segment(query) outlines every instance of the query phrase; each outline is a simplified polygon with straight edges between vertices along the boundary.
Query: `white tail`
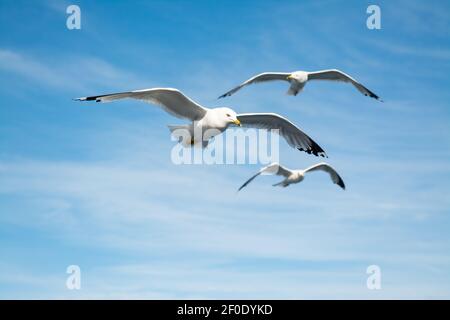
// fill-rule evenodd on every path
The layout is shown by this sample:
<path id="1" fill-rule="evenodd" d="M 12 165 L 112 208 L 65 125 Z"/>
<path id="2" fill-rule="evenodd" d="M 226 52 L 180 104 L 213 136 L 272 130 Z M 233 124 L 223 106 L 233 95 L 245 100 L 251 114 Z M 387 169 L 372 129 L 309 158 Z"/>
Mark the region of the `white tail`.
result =
<path id="1" fill-rule="evenodd" d="M 188 130 L 189 133 L 189 125 L 168 125 L 168 127 L 171 133 L 172 133 L 176 130 L 180 129 L 181 130 Z"/>
<path id="2" fill-rule="evenodd" d="M 292 86 L 290 87 L 289 88 L 286 94 L 288 95 L 295 96 L 298 94 L 298 90 L 294 88 Z"/>
<path id="3" fill-rule="evenodd" d="M 192 132 L 191 134 L 191 126 L 189 125 L 168 125 L 168 127 L 172 135 L 176 138 L 177 138 L 179 143 L 185 147 L 195 147 L 206 148 L 209 143 L 209 141 L 202 141 L 202 138 L 194 139 Z"/>
<path id="4" fill-rule="evenodd" d="M 168 125 L 169 130 L 174 138 L 178 139 L 178 142 L 182 144 L 183 146 L 187 146 L 191 145 L 191 137 L 189 125 Z"/>
<path id="5" fill-rule="evenodd" d="M 299 83 L 292 83 L 287 92 L 288 95 L 296 96 L 297 94 L 303 90 L 305 84 Z"/>
<path id="6" fill-rule="evenodd" d="M 273 184 L 273 186 L 277 186 L 286 187 L 288 186 L 288 183 L 285 183 L 284 179 L 283 181 L 279 182 L 280 183 Z"/>

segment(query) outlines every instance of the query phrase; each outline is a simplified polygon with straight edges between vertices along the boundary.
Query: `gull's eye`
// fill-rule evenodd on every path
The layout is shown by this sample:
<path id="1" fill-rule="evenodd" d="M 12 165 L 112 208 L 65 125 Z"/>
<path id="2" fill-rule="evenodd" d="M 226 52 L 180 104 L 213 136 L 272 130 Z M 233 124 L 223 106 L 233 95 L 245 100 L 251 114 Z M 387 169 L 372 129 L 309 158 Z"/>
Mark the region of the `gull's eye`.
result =
<path id="1" fill-rule="evenodd" d="M 228 117 L 232 116 L 231 115 L 227 113 L 226 116 Z"/>

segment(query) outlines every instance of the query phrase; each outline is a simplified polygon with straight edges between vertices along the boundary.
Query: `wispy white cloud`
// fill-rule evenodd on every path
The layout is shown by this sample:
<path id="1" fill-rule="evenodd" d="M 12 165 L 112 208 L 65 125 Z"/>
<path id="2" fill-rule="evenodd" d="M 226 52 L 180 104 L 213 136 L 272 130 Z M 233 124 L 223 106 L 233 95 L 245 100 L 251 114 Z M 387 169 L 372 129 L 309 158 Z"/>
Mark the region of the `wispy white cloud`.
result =
<path id="1" fill-rule="evenodd" d="M 410 44 L 404 44 L 396 42 L 397 43 L 392 43 L 384 41 L 366 41 L 372 46 L 383 50 L 386 52 L 392 53 L 404 57 L 409 56 L 413 56 L 419 58 L 435 59 L 450 60 L 450 50 L 446 48 L 438 47 L 425 47 L 427 48 L 420 47 L 416 47 Z M 405 70 L 406 73 L 409 70 Z"/>
<path id="2" fill-rule="evenodd" d="M 141 87 L 150 82 L 139 77 L 127 71 L 122 70 L 99 58 L 88 56 L 81 56 L 59 57 L 59 62 L 57 63 L 48 59 L 35 57 L 12 50 L 4 48 L 0 50 L 0 69 L 20 76 L 30 80 L 38 86 L 44 86 L 67 92 L 72 92 L 77 91 L 87 93 L 91 93 L 97 90 L 102 90 L 121 87 L 130 89 L 136 87 Z"/>

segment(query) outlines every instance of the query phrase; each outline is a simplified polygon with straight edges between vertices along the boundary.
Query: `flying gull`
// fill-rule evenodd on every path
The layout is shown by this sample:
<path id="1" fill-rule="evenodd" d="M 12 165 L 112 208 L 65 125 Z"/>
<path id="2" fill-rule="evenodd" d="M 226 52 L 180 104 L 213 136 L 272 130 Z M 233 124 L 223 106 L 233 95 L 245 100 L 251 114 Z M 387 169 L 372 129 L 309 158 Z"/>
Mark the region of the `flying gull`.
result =
<path id="1" fill-rule="evenodd" d="M 273 185 L 274 186 L 279 186 L 286 187 L 292 184 L 301 182 L 303 180 L 306 173 L 314 171 L 323 171 L 327 172 L 330 176 L 332 181 L 343 189 L 345 190 L 345 185 L 342 179 L 338 174 L 331 166 L 324 162 L 317 164 L 312 166 L 304 170 L 291 170 L 286 168 L 282 166 L 277 163 L 273 163 L 263 168 L 244 183 L 238 190 L 239 191 L 245 187 L 253 180 L 258 176 L 262 174 L 273 174 L 280 175 L 286 178 L 282 181 Z"/>
<path id="2" fill-rule="evenodd" d="M 313 140 L 299 128 L 287 119 L 275 113 L 252 113 L 238 114 L 232 109 L 227 107 L 207 108 L 195 102 L 178 90 L 171 88 L 153 88 L 147 89 L 78 98 L 74 100 L 85 101 L 107 102 L 127 98 L 131 98 L 158 105 L 162 107 L 165 111 L 176 117 L 191 121 L 190 124 L 184 125 L 168 126 L 172 132 L 177 129 L 185 129 L 189 132 L 190 140 L 188 144 L 193 145 L 200 143 L 205 146 L 214 135 L 198 137 L 200 138 L 195 137 L 194 133 L 199 131 L 203 133 L 209 129 L 216 129 L 216 135 L 224 131 L 230 126 L 239 126 L 266 129 L 279 129 L 278 133 L 285 139 L 290 146 L 317 156 L 326 156 L 325 151 Z"/>
<path id="3" fill-rule="evenodd" d="M 308 81 L 317 80 L 321 80 L 338 81 L 350 83 L 360 92 L 366 96 L 372 97 L 377 100 L 382 101 L 378 96 L 353 78 L 340 70 L 334 69 L 327 70 L 324 70 L 312 72 L 302 71 L 296 71 L 291 73 L 269 72 L 265 72 L 252 77 L 233 89 L 220 96 L 219 98 L 230 96 L 245 86 L 255 83 L 278 80 L 286 81 L 290 83 L 290 87 L 286 94 L 294 96 L 301 92 Z"/>

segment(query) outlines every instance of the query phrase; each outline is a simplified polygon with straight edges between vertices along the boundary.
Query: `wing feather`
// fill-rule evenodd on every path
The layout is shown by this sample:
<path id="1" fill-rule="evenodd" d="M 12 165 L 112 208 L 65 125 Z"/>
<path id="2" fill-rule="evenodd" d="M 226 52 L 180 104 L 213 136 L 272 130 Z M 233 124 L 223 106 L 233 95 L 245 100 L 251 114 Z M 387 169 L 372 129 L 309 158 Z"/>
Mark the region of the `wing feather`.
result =
<path id="1" fill-rule="evenodd" d="M 327 172 L 330 176 L 331 180 L 336 184 L 340 186 L 341 188 L 345 190 L 345 186 L 344 182 L 335 169 L 333 168 L 328 164 L 324 162 L 317 164 L 310 167 L 304 170 L 305 173 L 315 171 L 323 171 Z"/>
<path id="2" fill-rule="evenodd" d="M 227 92 L 219 97 L 219 99 L 225 97 L 230 96 L 245 86 L 255 83 L 269 81 L 280 80 L 284 80 L 288 81 L 287 78 L 291 73 L 268 72 L 267 72 L 266 72 L 259 74 L 247 80 L 241 84 Z"/>
<path id="3" fill-rule="evenodd" d="M 349 75 L 339 70 L 335 69 L 330 69 L 328 70 L 324 70 L 313 72 L 308 72 L 308 80 L 321 80 L 340 81 L 353 84 L 357 90 L 366 96 L 368 96 L 378 100 L 382 101 L 379 96 L 374 93 L 353 78 Z"/>
<path id="4" fill-rule="evenodd" d="M 323 157 L 327 155 L 325 152 L 316 142 L 290 121 L 280 115 L 273 113 L 249 113 L 245 114 L 238 114 L 237 117 L 243 126 L 270 130 L 273 129 L 278 129 L 280 134 L 287 142 L 290 146 L 314 155 Z"/>
<path id="5" fill-rule="evenodd" d="M 177 117 L 194 121 L 203 118 L 208 109 L 195 102 L 180 91 L 172 88 L 152 88 L 150 89 L 136 90 L 132 91 L 94 96 L 85 97 L 74 99 L 80 101 L 86 101 L 107 102 L 127 98 L 131 98 L 140 100 L 161 106 L 165 111 Z"/>
<path id="6" fill-rule="evenodd" d="M 244 183 L 238 190 L 239 191 L 245 187 L 258 176 L 264 173 L 280 175 L 286 177 L 286 178 L 292 174 L 292 171 L 284 167 L 277 163 L 273 163 L 263 168 L 260 171 L 255 174 Z"/>

